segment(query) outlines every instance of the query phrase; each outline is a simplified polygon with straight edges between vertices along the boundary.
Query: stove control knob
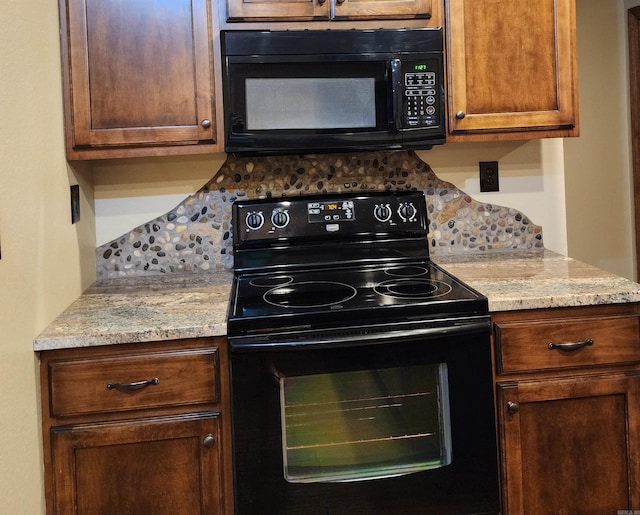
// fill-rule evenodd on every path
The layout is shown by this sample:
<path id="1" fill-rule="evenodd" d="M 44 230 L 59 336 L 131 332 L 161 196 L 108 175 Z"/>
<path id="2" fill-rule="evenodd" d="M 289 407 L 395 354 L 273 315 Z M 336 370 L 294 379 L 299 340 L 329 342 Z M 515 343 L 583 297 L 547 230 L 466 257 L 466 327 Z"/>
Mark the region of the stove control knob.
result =
<path id="1" fill-rule="evenodd" d="M 248 229 L 255 231 L 260 229 L 263 225 L 265 220 L 264 215 L 262 211 L 251 211 L 246 214 L 245 222 Z"/>
<path id="2" fill-rule="evenodd" d="M 289 224 L 290 220 L 290 216 L 287 210 L 283 209 L 275 209 L 271 215 L 271 222 L 275 228 L 281 229 L 285 227 Z"/>
<path id="3" fill-rule="evenodd" d="M 403 222 L 414 221 L 417 211 L 413 203 L 408 202 L 404 202 L 400 204 L 398 210 L 398 214 Z"/>
<path id="4" fill-rule="evenodd" d="M 386 222 L 390 220 L 392 215 L 392 211 L 389 204 L 377 204 L 374 209 L 374 216 L 378 221 L 382 222 Z"/>

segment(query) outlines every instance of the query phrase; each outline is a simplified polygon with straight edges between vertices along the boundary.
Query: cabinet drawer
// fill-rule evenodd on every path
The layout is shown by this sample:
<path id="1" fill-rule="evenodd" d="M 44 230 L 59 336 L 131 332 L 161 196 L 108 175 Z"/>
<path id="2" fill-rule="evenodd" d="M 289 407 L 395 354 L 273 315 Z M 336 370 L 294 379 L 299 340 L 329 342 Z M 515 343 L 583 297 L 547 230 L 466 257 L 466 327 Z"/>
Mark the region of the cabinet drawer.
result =
<path id="1" fill-rule="evenodd" d="M 494 326 L 498 368 L 501 373 L 620 364 L 640 361 L 640 348 L 639 317 L 634 315 L 581 318 L 545 319 L 533 321 L 496 322 Z"/>
<path id="2" fill-rule="evenodd" d="M 193 350 L 158 352 L 90 359 L 53 360 L 49 364 L 50 400 L 50 412 L 53 417 L 182 405 L 195 405 L 219 402 L 218 353 L 215 348 Z"/>

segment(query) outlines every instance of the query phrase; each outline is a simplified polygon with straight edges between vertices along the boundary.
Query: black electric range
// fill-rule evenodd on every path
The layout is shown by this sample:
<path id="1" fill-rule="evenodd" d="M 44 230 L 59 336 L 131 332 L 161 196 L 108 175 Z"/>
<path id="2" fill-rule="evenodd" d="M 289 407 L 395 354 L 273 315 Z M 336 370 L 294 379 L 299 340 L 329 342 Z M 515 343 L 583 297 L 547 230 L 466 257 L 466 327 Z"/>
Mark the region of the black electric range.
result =
<path id="1" fill-rule="evenodd" d="M 334 345 L 378 339 L 383 335 L 422 338 L 431 334 L 452 334 L 489 324 L 487 299 L 430 261 L 429 256 L 427 211 L 424 195 L 418 191 L 331 194 L 238 201 L 233 206 L 235 274 L 228 317 L 228 335 L 232 350 L 248 350 L 254 347 L 277 346 Z"/>

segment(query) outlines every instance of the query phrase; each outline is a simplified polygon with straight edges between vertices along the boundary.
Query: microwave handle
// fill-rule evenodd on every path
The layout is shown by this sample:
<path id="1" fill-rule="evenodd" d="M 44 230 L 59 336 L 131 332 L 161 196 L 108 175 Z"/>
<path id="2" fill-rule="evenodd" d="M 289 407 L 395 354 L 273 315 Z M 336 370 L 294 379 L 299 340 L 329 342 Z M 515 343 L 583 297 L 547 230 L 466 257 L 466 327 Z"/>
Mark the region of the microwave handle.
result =
<path id="1" fill-rule="evenodd" d="M 399 131 L 402 127 L 402 115 L 403 93 L 404 93 L 402 79 L 402 64 L 400 59 L 393 59 L 389 61 L 390 74 L 390 78 L 392 97 L 391 107 L 392 105 L 391 122 L 392 130 Z"/>

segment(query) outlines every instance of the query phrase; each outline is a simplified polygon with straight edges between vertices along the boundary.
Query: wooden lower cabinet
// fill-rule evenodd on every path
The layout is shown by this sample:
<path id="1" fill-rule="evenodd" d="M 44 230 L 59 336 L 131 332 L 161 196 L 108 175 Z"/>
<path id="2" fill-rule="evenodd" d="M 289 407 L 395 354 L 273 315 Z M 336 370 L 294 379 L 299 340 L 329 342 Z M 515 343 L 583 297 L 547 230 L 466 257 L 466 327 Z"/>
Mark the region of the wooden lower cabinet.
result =
<path id="1" fill-rule="evenodd" d="M 499 419 L 502 430 L 501 440 L 504 487 L 504 513 L 513 514 L 614 514 L 619 510 L 640 509 L 638 442 L 640 438 L 640 376 L 610 375 L 498 384 Z"/>
<path id="2" fill-rule="evenodd" d="M 203 413 L 198 415 L 155 418 L 52 428 L 52 447 L 55 470 L 55 497 L 56 513 L 99 514 L 114 514 L 197 515 L 206 513 L 215 515 L 222 514 L 220 484 L 220 433 L 217 413 Z"/>
<path id="3" fill-rule="evenodd" d="M 638 305 L 568 308 L 504 313 L 493 315 L 494 341 L 497 361 L 496 394 L 502 485 L 502 515 L 560 515 L 564 514 L 599 515 L 627 510 L 640 510 L 640 338 Z"/>
<path id="4" fill-rule="evenodd" d="M 225 341 L 221 339 L 198 339 L 169 343 L 137 344 L 44 352 L 41 356 L 44 455 L 47 513 L 59 515 L 138 515 L 143 514 L 166 515 L 233 514 L 232 474 L 227 366 Z"/>

